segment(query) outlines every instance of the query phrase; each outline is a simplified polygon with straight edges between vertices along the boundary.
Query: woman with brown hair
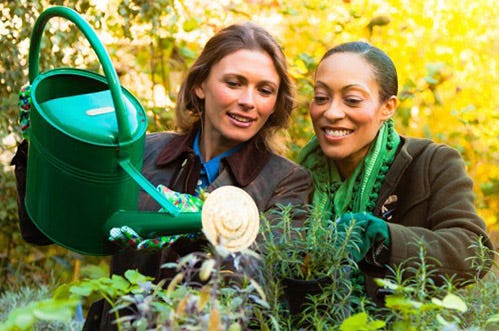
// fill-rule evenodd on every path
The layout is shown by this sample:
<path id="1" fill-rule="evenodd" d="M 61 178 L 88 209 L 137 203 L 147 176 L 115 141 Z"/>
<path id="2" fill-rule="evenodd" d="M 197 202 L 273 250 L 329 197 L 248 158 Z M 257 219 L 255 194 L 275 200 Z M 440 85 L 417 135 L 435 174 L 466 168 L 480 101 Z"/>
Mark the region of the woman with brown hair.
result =
<path id="1" fill-rule="evenodd" d="M 176 119 L 179 132 L 162 132 L 149 134 L 146 139 L 142 173 L 154 186 L 163 185 L 176 192 L 198 195 L 201 190 L 210 192 L 222 186 L 231 185 L 241 188 L 253 198 L 261 213 L 282 204 L 307 205 L 312 186 L 310 175 L 306 169 L 279 155 L 272 150 L 272 141 L 277 131 L 287 127 L 293 106 L 292 85 L 288 75 L 285 56 L 275 39 L 264 29 L 252 23 L 232 25 L 221 30 L 208 41 L 199 57 L 191 67 L 179 91 L 176 109 Z M 136 269 L 142 274 L 154 277 L 158 281 L 171 278 L 176 270 L 160 268 L 164 263 L 173 261 L 192 252 L 202 250 L 207 244 L 206 238 L 200 234 L 196 236 L 181 236 L 161 249 L 153 252 L 128 247 L 113 255 L 111 263 L 111 274 L 121 274 L 130 269 Z M 114 328 L 112 322 L 113 317 L 101 302 L 92 306 L 85 328 L 89 330 Z M 144 191 L 140 191 L 139 210 L 156 211 L 160 209 L 160 205 Z M 28 236 L 24 230 L 26 240 L 35 243 L 47 243 L 41 236 Z M 23 166 L 21 152 L 15 159 L 16 171 Z"/>

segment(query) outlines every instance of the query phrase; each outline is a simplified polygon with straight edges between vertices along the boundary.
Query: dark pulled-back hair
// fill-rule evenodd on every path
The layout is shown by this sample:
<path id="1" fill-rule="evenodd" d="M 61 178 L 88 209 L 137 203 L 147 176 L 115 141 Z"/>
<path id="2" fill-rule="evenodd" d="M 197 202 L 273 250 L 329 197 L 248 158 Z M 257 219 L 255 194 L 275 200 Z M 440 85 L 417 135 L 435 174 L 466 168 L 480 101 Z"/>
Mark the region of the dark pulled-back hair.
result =
<path id="1" fill-rule="evenodd" d="M 382 50 L 366 42 L 356 41 L 354 42 L 349 42 L 341 44 L 330 49 L 325 53 L 321 60 L 321 62 L 328 57 L 337 53 L 353 53 L 358 54 L 364 58 L 370 65 L 372 67 L 375 78 L 380 88 L 379 91 L 379 95 L 380 101 L 385 101 L 392 96 L 397 96 L 398 90 L 398 81 L 397 72 L 394 64 L 390 57 Z"/>
<path id="2" fill-rule="evenodd" d="M 251 22 L 240 24 L 233 24 L 221 30 L 209 39 L 200 55 L 190 69 L 179 91 L 175 110 L 177 127 L 182 131 L 188 131 L 200 120 L 204 107 L 204 100 L 197 97 L 194 89 L 199 86 L 208 78 L 211 68 L 223 58 L 239 50 L 246 49 L 266 52 L 270 57 L 280 78 L 280 82 L 274 111 L 258 134 L 264 141 L 279 129 L 287 127 L 293 106 L 293 87 L 287 71 L 287 65 L 285 56 L 281 48 L 274 38 L 263 28 Z"/>

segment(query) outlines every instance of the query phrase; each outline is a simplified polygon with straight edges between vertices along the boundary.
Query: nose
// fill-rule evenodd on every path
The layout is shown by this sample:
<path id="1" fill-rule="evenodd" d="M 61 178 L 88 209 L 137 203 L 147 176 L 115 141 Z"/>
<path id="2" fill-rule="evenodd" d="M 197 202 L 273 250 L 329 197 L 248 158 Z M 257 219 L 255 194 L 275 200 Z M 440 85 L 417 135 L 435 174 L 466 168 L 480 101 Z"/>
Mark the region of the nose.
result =
<path id="1" fill-rule="evenodd" d="M 345 117 L 345 112 L 343 108 L 341 103 L 338 101 L 333 100 L 329 105 L 329 107 L 325 110 L 324 115 L 324 117 L 330 120 L 337 120 Z"/>
<path id="2" fill-rule="evenodd" d="M 239 97 L 238 103 L 243 110 L 250 110 L 254 108 L 255 107 L 254 94 L 255 90 L 254 89 L 250 87 L 245 87 L 247 88 L 242 89 L 240 94 Z"/>

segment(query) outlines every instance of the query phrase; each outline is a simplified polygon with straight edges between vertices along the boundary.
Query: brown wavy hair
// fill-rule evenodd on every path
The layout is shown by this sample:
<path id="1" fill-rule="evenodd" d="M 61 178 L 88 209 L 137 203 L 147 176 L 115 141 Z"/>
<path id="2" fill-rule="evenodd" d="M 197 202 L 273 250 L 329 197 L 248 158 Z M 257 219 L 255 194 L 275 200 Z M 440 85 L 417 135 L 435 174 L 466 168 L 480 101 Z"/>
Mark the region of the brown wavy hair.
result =
<path id="1" fill-rule="evenodd" d="M 183 82 L 178 93 L 175 111 L 177 128 L 182 132 L 186 132 L 192 129 L 201 119 L 204 108 L 204 100 L 197 97 L 194 90 L 208 78 L 211 68 L 224 57 L 242 49 L 261 51 L 265 52 L 271 57 L 277 72 L 280 78 L 280 82 L 274 111 L 257 135 L 268 145 L 270 139 L 277 130 L 288 127 L 293 104 L 293 86 L 287 70 L 286 58 L 281 48 L 277 42 L 265 29 L 251 22 L 231 25 L 221 30 L 209 39 L 201 53 L 189 70 L 186 78 Z"/>

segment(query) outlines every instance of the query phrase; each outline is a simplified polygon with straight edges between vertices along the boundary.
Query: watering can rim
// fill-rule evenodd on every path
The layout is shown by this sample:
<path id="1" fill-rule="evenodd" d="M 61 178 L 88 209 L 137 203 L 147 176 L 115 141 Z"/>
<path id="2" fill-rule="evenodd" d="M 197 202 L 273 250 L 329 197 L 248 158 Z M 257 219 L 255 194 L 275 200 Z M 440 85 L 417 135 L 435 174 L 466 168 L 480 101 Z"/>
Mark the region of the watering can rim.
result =
<path id="1" fill-rule="evenodd" d="M 118 125 L 118 142 L 122 144 L 133 138 L 129 125 L 125 118 L 126 109 L 119 79 L 113 66 L 109 55 L 103 44 L 100 41 L 97 34 L 89 23 L 75 10 L 71 8 L 63 6 L 54 6 L 48 8 L 42 12 L 36 21 L 31 35 L 28 59 L 29 73 L 30 82 L 33 83 L 40 74 L 39 67 L 39 59 L 42 35 L 46 25 L 51 18 L 56 17 L 62 17 L 72 22 L 85 37 L 98 57 L 100 63 L 105 74 L 104 76 L 108 84 L 112 97 Z"/>
<path id="2" fill-rule="evenodd" d="M 137 125 L 137 131 L 133 134 L 131 134 L 131 138 L 126 141 L 118 141 L 118 137 L 115 142 L 106 143 L 89 140 L 70 132 L 60 125 L 52 120 L 51 116 L 47 116 L 47 112 L 40 105 L 37 99 L 35 91 L 39 84 L 45 79 L 52 76 L 69 75 L 73 75 L 95 79 L 107 85 L 109 84 L 105 76 L 99 73 L 78 68 L 66 67 L 60 67 L 45 71 L 37 75 L 31 86 L 31 96 L 34 107 L 38 113 L 43 114 L 44 120 L 48 122 L 53 128 L 67 136 L 78 141 L 90 144 L 96 146 L 108 147 L 125 146 L 132 144 L 141 139 L 147 130 L 147 117 L 144 109 L 135 95 L 121 85 L 121 95 L 124 97 L 134 105 L 138 113 L 143 113 L 145 122 L 141 125 Z M 114 111 L 116 112 L 116 107 Z"/>

